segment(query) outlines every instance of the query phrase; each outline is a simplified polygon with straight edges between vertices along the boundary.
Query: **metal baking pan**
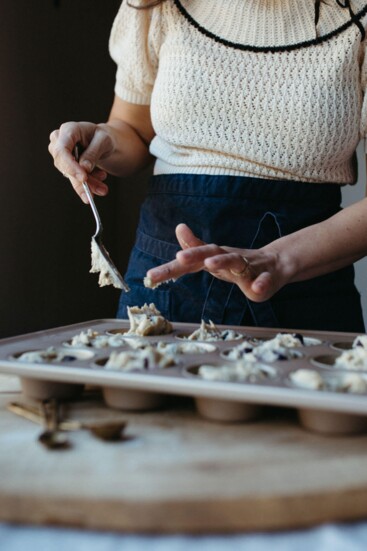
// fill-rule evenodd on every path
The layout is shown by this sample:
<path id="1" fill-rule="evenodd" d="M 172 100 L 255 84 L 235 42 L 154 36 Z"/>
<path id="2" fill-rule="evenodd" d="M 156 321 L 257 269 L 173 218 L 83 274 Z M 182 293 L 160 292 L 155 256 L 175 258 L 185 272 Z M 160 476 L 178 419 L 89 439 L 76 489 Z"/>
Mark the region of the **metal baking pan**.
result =
<path id="1" fill-rule="evenodd" d="M 300 423 L 308 429 L 325 434 L 350 434 L 367 429 L 367 393 L 358 394 L 337 392 L 330 390 L 315 391 L 295 387 L 290 380 L 289 374 L 300 368 L 314 369 L 324 377 L 333 377 L 337 370 L 333 369 L 331 358 L 336 358 L 346 348 L 351 347 L 356 334 L 312 331 L 297 331 L 304 336 L 318 339 L 320 343 L 299 348 L 300 353 L 297 357 L 284 361 L 278 360 L 269 364 L 262 362 L 267 369 L 271 369 L 274 375 L 265 379 L 251 382 L 229 382 L 204 380 L 197 375 L 197 369 L 201 364 L 220 365 L 231 365 L 231 361 L 225 357 L 230 348 L 238 345 L 240 341 L 220 341 L 212 343 L 214 350 L 201 353 L 178 355 L 177 364 L 172 367 L 129 372 L 106 370 L 103 366 L 114 346 L 99 349 L 80 346 L 76 349 L 68 347 L 70 340 L 82 331 L 90 329 L 103 333 L 125 333 L 129 327 L 128 320 L 100 319 L 0 340 L 0 372 L 19 376 L 25 394 L 36 399 L 55 397 L 64 400 L 73 399 L 82 392 L 85 384 L 101 387 L 107 406 L 129 410 L 147 410 L 163 407 L 168 395 L 185 395 L 194 398 L 199 414 L 214 421 L 225 422 L 249 421 L 261 416 L 266 406 L 292 407 L 298 410 Z M 167 335 L 143 337 L 150 343 L 164 342 L 169 343 L 178 342 L 198 328 L 197 324 L 173 323 L 173 332 Z M 18 359 L 21 354 L 28 351 L 45 350 L 53 346 L 59 351 L 65 350 L 65 357 L 43 363 L 23 362 Z M 236 331 L 242 334 L 244 339 L 269 339 L 280 333 L 280 329 L 224 326 L 218 326 L 219 329 Z M 327 357 L 328 361 L 324 365 L 320 359 Z M 282 328 L 281 332 L 295 333 Z M 117 350 L 129 349 L 128 345 Z"/>

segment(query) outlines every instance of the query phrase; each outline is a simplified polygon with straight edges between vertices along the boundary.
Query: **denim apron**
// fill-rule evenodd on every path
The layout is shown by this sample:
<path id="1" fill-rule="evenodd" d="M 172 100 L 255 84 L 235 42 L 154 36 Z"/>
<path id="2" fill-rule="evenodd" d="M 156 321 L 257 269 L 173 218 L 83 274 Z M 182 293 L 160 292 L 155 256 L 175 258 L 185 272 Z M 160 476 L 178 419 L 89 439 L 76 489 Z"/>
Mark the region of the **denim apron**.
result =
<path id="1" fill-rule="evenodd" d="M 154 290 L 145 288 L 142 282 L 147 270 L 173 259 L 180 249 L 175 236 L 175 227 L 182 222 L 186 223 L 198 237 L 207 243 L 250 249 L 262 247 L 278 238 L 330 217 L 341 209 L 341 191 L 339 185 L 269 180 L 247 177 L 174 174 L 152 176 L 148 194 L 142 206 L 135 244 L 132 250 L 126 275 L 131 291 L 121 295 L 117 317 L 126 319 L 128 306 L 154 302 L 163 315 L 172 321 L 199 323 L 202 319 L 220 324 L 319 330 L 365 332 L 359 294 L 354 285 L 354 267 L 350 266 L 320 277 L 287 285 L 266 302 L 256 303 L 246 298 L 237 285 L 217 279 L 206 271 L 185 275 L 176 281 L 163 284 Z"/>

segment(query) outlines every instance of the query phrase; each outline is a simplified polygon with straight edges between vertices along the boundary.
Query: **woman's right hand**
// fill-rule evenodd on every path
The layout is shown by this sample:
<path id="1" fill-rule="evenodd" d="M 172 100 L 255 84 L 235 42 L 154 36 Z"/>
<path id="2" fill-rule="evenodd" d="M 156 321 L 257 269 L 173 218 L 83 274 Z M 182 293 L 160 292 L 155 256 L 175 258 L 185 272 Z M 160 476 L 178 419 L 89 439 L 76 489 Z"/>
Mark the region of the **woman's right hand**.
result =
<path id="1" fill-rule="evenodd" d="M 103 195 L 108 194 L 108 188 L 104 181 L 108 173 L 120 177 L 125 177 L 135 174 L 154 160 L 149 152 L 149 145 L 155 134 L 151 121 L 149 105 L 132 104 L 123 100 L 116 96 L 113 103 L 109 118 L 107 123 L 96 124 L 89 122 L 67 122 L 51 133 L 50 138 L 49 151 L 53 158 L 56 168 L 65 176 L 69 178 L 75 190 L 84 202 L 89 203 L 83 189 L 82 182 L 87 181 L 92 194 Z M 80 144 L 83 151 L 78 162 L 74 159 L 74 151 L 76 144 Z"/>
<path id="2" fill-rule="evenodd" d="M 53 158 L 55 166 L 63 175 L 69 179 L 76 193 L 80 196 L 84 203 L 88 204 L 88 200 L 82 186 L 82 182 L 86 181 L 92 193 L 98 195 L 103 196 L 108 193 L 108 186 L 103 182 L 107 176 L 107 172 L 99 167 L 101 161 L 112 155 L 114 149 L 113 136 L 111 130 L 107 124 L 96 124 L 88 122 L 67 122 L 61 125 L 59 129 L 53 131 L 50 135 L 49 151 Z M 83 150 L 78 163 L 75 159 L 74 152 L 76 144 L 80 144 Z"/>

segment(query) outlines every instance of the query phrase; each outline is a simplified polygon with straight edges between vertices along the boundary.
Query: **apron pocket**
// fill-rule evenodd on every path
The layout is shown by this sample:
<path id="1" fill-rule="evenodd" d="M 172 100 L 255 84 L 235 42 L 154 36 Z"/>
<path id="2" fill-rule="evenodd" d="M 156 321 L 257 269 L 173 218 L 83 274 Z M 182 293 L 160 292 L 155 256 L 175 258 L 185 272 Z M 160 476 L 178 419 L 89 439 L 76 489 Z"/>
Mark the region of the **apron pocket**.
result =
<path id="1" fill-rule="evenodd" d="M 117 313 L 117 318 L 127 318 L 127 306 L 141 306 L 145 303 L 149 303 L 153 302 L 165 318 L 170 319 L 170 288 L 173 282 L 165 283 L 155 289 L 149 289 L 144 286 L 143 281 L 147 271 L 173 259 L 180 248 L 179 246 L 174 244 L 157 239 L 138 231 L 135 245 L 132 250 L 129 261 L 128 271 L 124 277 L 130 288 L 130 292 L 121 294 Z"/>

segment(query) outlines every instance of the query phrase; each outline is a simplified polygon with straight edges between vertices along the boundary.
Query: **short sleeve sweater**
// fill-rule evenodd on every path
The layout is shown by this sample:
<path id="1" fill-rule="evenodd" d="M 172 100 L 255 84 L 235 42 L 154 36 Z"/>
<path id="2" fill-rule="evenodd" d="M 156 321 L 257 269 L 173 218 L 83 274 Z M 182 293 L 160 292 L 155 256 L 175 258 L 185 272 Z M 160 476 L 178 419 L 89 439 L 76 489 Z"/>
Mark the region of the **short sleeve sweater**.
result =
<path id="1" fill-rule="evenodd" d="M 167 0 L 159 5 L 147 10 L 137 10 L 123 2 L 114 22 L 110 39 L 110 52 L 117 65 L 115 93 L 124 100 L 132 103 L 150 105 L 155 136 L 150 145 L 151 153 L 156 157 L 155 174 L 183 173 L 221 175 L 239 175 L 275 179 L 344 184 L 356 182 L 355 151 L 359 141 L 367 135 L 367 100 L 365 94 L 367 74 L 366 44 L 361 31 L 367 26 L 367 1 L 349 0 L 355 16 L 353 22 L 349 8 L 343 8 L 334 0 L 322 3 L 317 24 L 315 20 L 315 0 Z M 143 0 L 130 0 L 132 4 L 141 5 Z"/>

